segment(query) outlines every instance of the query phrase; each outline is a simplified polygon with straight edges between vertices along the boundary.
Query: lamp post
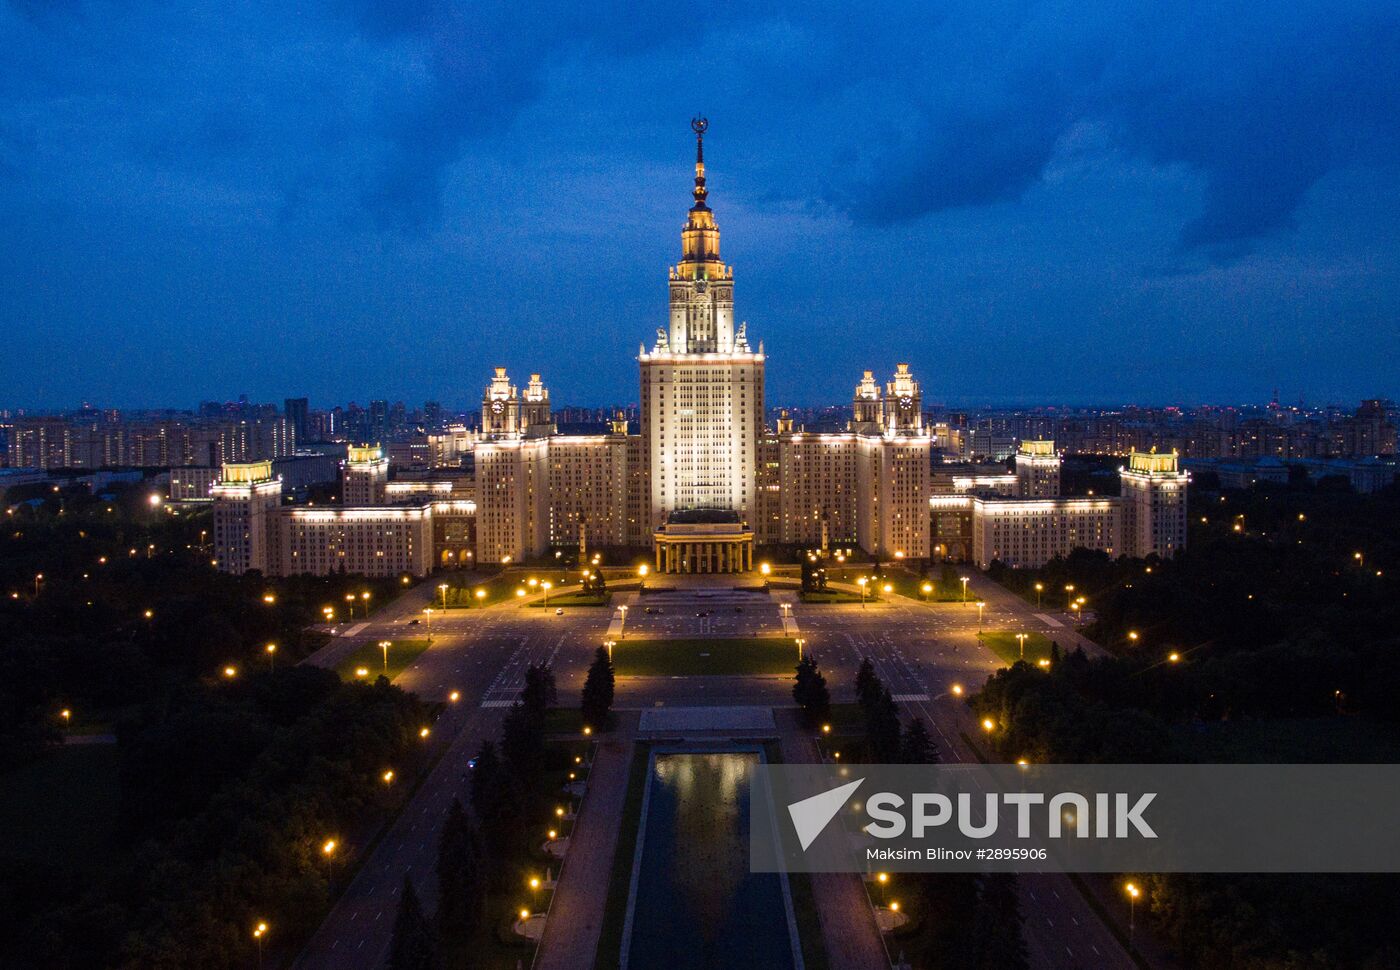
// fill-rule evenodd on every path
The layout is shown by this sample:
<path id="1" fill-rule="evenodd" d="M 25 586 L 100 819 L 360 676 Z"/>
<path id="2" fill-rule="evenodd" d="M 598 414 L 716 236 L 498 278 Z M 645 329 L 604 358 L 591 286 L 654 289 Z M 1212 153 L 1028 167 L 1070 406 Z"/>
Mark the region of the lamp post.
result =
<path id="1" fill-rule="evenodd" d="M 363 591 L 361 594 L 361 598 L 363 606 L 365 619 L 368 619 L 368 604 L 372 594 L 368 591 Z"/>
<path id="2" fill-rule="evenodd" d="M 968 585 L 970 577 L 966 576 L 963 576 L 959 578 L 962 585 L 962 601 L 966 606 Z"/>
<path id="3" fill-rule="evenodd" d="M 332 868 L 334 856 L 338 843 L 335 839 L 327 839 L 323 844 L 321 849 L 326 865 L 328 884 L 332 879 Z"/>
<path id="4" fill-rule="evenodd" d="M 378 642 L 383 654 L 383 670 L 387 676 L 387 652 L 392 643 L 390 640 L 382 640 Z"/>
<path id="5" fill-rule="evenodd" d="M 1125 885 L 1125 889 L 1129 899 L 1130 907 L 1129 946 L 1131 946 L 1134 937 L 1135 925 L 1135 903 L 1140 894 L 1140 890 L 1134 883 L 1130 882 Z"/>
<path id="6" fill-rule="evenodd" d="M 550 581 L 545 581 L 540 584 L 541 589 L 543 590 L 544 596 L 543 602 L 546 609 L 548 606 L 548 600 L 549 592 L 553 585 Z"/>
<path id="7" fill-rule="evenodd" d="M 628 606 L 624 604 L 619 607 L 620 616 L 619 633 L 619 639 L 625 639 L 625 624 Z"/>
<path id="8" fill-rule="evenodd" d="M 269 658 L 270 671 L 275 671 L 275 656 L 277 649 L 277 644 L 270 642 L 265 646 L 265 651 Z"/>
<path id="9" fill-rule="evenodd" d="M 1033 586 L 1037 594 L 1037 609 L 1041 609 L 1042 599 L 1042 595 L 1044 588 L 1044 583 L 1038 582 Z"/>
<path id="10" fill-rule="evenodd" d="M 425 608 L 423 611 L 426 617 L 427 635 L 428 644 L 431 645 L 432 639 L 431 618 L 434 612 L 433 608 Z"/>
<path id="11" fill-rule="evenodd" d="M 1020 650 L 1020 659 L 1024 661 L 1024 646 L 1028 635 L 1025 632 L 1016 634 Z"/>
<path id="12" fill-rule="evenodd" d="M 263 937 L 267 933 L 268 927 L 267 923 L 261 921 L 256 924 L 252 934 L 257 946 L 258 962 L 259 969 L 263 964 Z"/>
<path id="13" fill-rule="evenodd" d="M 802 661 L 805 643 L 805 638 L 796 638 L 798 661 Z"/>
<path id="14" fill-rule="evenodd" d="M 865 607 L 865 598 L 868 585 L 868 579 L 865 577 L 861 577 L 856 581 L 861 590 L 861 605 L 863 610 Z"/>
<path id="15" fill-rule="evenodd" d="M 438 586 L 442 601 L 442 608 L 444 611 L 447 609 L 446 594 L 449 587 L 447 583 L 443 583 Z"/>
<path id="16" fill-rule="evenodd" d="M 979 637 L 982 631 L 983 613 L 985 605 L 985 601 L 979 600 L 976 604 L 978 611 L 978 629 Z"/>

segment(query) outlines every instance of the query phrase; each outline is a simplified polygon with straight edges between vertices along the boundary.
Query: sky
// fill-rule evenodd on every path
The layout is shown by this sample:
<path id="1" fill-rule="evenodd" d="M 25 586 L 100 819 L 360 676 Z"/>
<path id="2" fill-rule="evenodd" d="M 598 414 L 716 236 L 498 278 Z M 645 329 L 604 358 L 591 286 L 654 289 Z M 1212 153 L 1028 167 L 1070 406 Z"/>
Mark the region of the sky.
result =
<path id="1" fill-rule="evenodd" d="M 374 398 L 473 406 L 497 364 L 521 383 L 541 372 L 555 402 L 599 405 L 637 400 L 636 350 L 666 323 L 666 268 L 677 259 L 693 174 L 692 115 L 707 115 L 706 170 L 725 260 L 735 266 L 736 315 L 766 347 L 769 403 L 845 402 L 865 368 L 883 377 L 909 362 L 929 403 L 1153 403 L 1342 402 L 1400 393 L 1400 5 L 1378 2 L 998 1 L 579 4 L 483 0 L 314 0 L 285 4 L 231 0 L 0 0 L 0 407 L 191 406 L 203 399 L 310 397 L 313 407 Z"/>

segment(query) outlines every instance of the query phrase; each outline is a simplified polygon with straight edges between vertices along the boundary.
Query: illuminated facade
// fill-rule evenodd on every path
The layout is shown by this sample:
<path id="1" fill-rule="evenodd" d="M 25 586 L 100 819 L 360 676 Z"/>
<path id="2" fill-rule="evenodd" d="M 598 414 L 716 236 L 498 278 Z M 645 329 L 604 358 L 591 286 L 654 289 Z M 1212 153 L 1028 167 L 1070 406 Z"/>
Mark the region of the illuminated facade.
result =
<path id="1" fill-rule="evenodd" d="M 672 512 L 694 509 L 728 510 L 746 519 L 755 509 L 756 443 L 763 430 L 764 353 L 750 349 L 744 324 L 734 327 L 733 269 L 720 261 L 720 235 L 712 210 L 708 207 L 703 152 L 704 119 L 696 119 L 697 151 L 693 205 L 682 233 L 682 257 L 669 273 L 669 328 L 659 329 L 652 350 L 639 350 L 641 386 L 641 433 L 645 443 L 651 528 L 660 528 Z"/>
<path id="2" fill-rule="evenodd" d="M 1186 546 L 1187 512 L 1187 489 L 1189 474 L 1179 469 L 1177 453 L 1130 452 L 1128 468 L 1121 470 L 1124 540 L 1124 550 L 1127 555 L 1144 558 L 1151 555 L 1167 559 Z"/>
<path id="3" fill-rule="evenodd" d="M 996 559 L 1013 568 L 1034 568 L 1078 548 L 1104 552 L 1113 557 L 1121 553 L 1121 506 L 1116 498 L 1070 498 L 998 499 L 973 496 L 971 500 L 973 561 L 983 569 Z"/>
<path id="4" fill-rule="evenodd" d="M 944 490 L 928 498 L 935 531 L 935 555 L 951 559 L 969 558 L 982 569 L 997 561 L 1014 568 L 1036 568 L 1079 547 L 1116 556 L 1169 558 L 1186 545 L 1186 487 L 1190 476 L 1178 469 L 1176 454 L 1130 453 L 1129 467 L 1120 471 L 1121 496 L 1064 497 L 1060 495 L 1060 461 L 1052 441 L 1022 441 L 1016 460 L 1016 491 L 1014 496 L 1005 493 L 998 475 L 979 488 Z"/>
<path id="5" fill-rule="evenodd" d="M 214 504 L 213 534 L 216 566 L 222 571 L 239 574 L 254 570 L 270 573 L 269 564 L 275 560 L 278 543 L 277 530 L 282 491 L 281 480 L 273 475 L 270 460 L 251 463 L 224 465 L 220 480 L 209 488 Z"/>
<path id="6" fill-rule="evenodd" d="M 1016 476 L 1019 496 L 1030 498 L 1059 497 L 1061 490 L 1060 479 L 1061 461 L 1055 450 L 1054 442 L 1049 440 L 1026 440 L 1021 442 L 1015 458 Z"/>
<path id="7" fill-rule="evenodd" d="M 362 447 L 350 446 L 342 473 L 342 504 L 347 507 L 371 506 L 384 504 L 388 479 L 389 461 L 379 447 Z"/>
<path id="8" fill-rule="evenodd" d="M 523 563 L 562 547 L 650 549 L 658 572 L 732 572 L 752 568 L 754 545 L 860 548 L 880 560 L 945 558 L 1033 567 L 1080 546 L 1117 555 L 1169 555 L 1185 543 L 1185 475 L 1176 470 L 1174 456 L 1133 456 L 1123 475 L 1124 497 L 1073 499 L 1060 496 L 1060 459 L 1052 441 L 1022 441 L 1013 474 L 993 468 L 933 477 L 929 457 L 936 429 L 926 427 L 919 382 L 907 364 L 899 363 L 886 381 L 866 370 L 854 389 L 852 421 L 840 433 L 806 433 L 784 415 L 773 429 L 763 426 L 765 353 L 750 346 L 745 324 L 735 324 L 733 268 L 720 261 L 720 233 L 708 199 L 703 153 L 704 120 L 693 121 L 697 144 L 693 200 L 682 233 L 682 255 L 668 273 L 668 323 L 638 355 L 641 401 L 639 435 L 618 419 L 605 434 L 559 435 L 542 375 L 532 374 L 522 389 L 498 366 L 482 391 L 481 433 L 454 433 L 449 447 L 473 455 L 474 480 L 464 489 L 451 482 L 389 481 L 389 462 L 379 448 L 351 448 L 345 464 L 342 508 L 280 508 L 280 484 L 252 466 L 229 466 L 213 493 L 221 527 L 221 569 L 413 575 L 451 565 Z M 436 459 L 427 452 L 404 459 L 412 467 L 429 467 Z"/>

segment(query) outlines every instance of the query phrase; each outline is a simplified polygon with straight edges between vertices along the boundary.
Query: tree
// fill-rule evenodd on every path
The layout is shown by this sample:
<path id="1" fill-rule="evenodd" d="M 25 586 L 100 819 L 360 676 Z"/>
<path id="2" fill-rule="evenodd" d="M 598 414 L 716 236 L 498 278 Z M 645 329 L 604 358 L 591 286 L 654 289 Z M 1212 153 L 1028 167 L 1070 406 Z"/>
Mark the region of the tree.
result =
<path id="1" fill-rule="evenodd" d="M 502 725 L 502 752 L 509 772 L 518 780 L 533 778 L 542 765 L 545 753 L 543 710 L 536 714 L 532 707 L 519 700 L 508 711 Z"/>
<path id="2" fill-rule="evenodd" d="M 914 717 L 905 728 L 901 738 L 899 762 L 906 764 L 936 764 L 940 761 L 937 749 L 921 718 Z"/>
<path id="3" fill-rule="evenodd" d="M 897 707 L 888 689 L 880 684 L 877 699 L 866 708 L 867 735 L 871 748 L 871 752 L 876 761 L 883 763 L 891 763 L 897 760 L 900 754 L 901 728 Z"/>
<path id="4" fill-rule="evenodd" d="M 806 655 L 797 663 L 793 691 L 794 701 L 801 707 L 804 723 L 809 727 L 814 727 L 828 718 L 830 711 L 830 695 L 825 678 L 821 673 L 815 659 L 810 655 Z"/>
<path id="5" fill-rule="evenodd" d="M 388 962 L 388 970 L 435 970 L 437 963 L 435 941 L 410 878 L 405 876 L 399 907 L 395 918 Z"/>
<path id="6" fill-rule="evenodd" d="M 878 692 L 882 685 L 880 678 L 876 673 L 872 661 L 868 658 L 863 658 L 856 677 L 855 686 L 858 700 L 861 705 L 868 708 L 878 697 Z"/>
<path id="7" fill-rule="evenodd" d="M 460 801 L 454 798 L 440 838 L 437 871 L 439 886 L 439 902 L 436 918 L 439 933 L 446 940 L 457 942 L 467 941 L 473 936 L 480 922 L 484 897 L 484 891 L 479 840 L 476 830 Z"/>
<path id="8" fill-rule="evenodd" d="M 1022 922 L 1016 890 L 1015 875 L 1011 873 L 995 872 L 982 875 L 972 928 L 971 957 L 967 965 L 978 970 L 1025 970 L 1030 966 L 1022 931 Z"/>
<path id="9" fill-rule="evenodd" d="M 581 703 L 581 711 L 584 724 L 599 729 L 605 729 L 608 723 L 615 693 L 615 675 L 613 665 L 605 647 L 599 647 L 590 666 L 582 692 Z"/>
<path id="10" fill-rule="evenodd" d="M 529 665 L 525 674 L 525 683 L 519 700 L 533 717 L 542 718 L 546 710 L 557 702 L 557 692 L 554 675 L 551 667 L 547 664 Z"/>

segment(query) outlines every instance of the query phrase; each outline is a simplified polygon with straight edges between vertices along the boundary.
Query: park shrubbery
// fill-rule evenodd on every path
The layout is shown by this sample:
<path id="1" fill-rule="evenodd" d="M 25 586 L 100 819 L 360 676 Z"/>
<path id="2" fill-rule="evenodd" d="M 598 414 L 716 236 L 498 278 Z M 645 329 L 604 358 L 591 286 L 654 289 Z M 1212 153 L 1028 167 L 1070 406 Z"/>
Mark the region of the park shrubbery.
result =
<path id="1" fill-rule="evenodd" d="M 1075 651 L 1043 670 L 1021 663 L 995 674 L 969 704 L 997 724 L 990 740 L 1001 756 L 1044 762 L 1162 762 L 1198 760 L 1194 739 L 1205 726 L 1284 723 L 1294 735 L 1313 723 L 1317 736 L 1337 740 L 1335 760 L 1368 760 L 1369 748 L 1345 749 L 1365 732 L 1332 730 L 1338 722 L 1369 725 L 1371 735 L 1394 734 L 1400 690 L 1400 589 L 1394 569 L 1400 561 L 1400 491 L 1360 497 L 1331 487 L 1297 486 L 1221 496 L 1193 492 L 1190 547 L 1170 562 L 1119 560 L 1081 551 L 1033 572 L 993 568 L 993 577 L 1035 601 L 1038 582 L 1046 608 L 1063 606 L 1069 583 L 1097 615 L 1086 631 L 1115 654 L 1094 661 Z M 1191 965 L 1210 968 L 1375 967 L 1400 965 L 1400 898 L 1393 875 L 1170 875 L 1147 876 L 1150 911 L 1158 933 Z"/>
<path id="2" fill-rule="evenodd" d="M 170 709 L 128 729 L 123 739 L 122 831 L 128 847 L 117 871 L 99 877 L 13 888 L 22 914 L 17 937 L 7 937 L 19 966 L 26 957 L 45 967 L 213 968 L 246 966 L 252 954 L 251 927 L 261 919 L 277 926 L 273 942 L 289 944 L 312 931 L 327 910 L 329 869 L 320 847 L 328 837 L 341 842 L 389 813 L 397 796 L 380 781 L 386 766 L 396 766 L 401 777 L 411 777 L 422 749 L 417 733 L 429 716 L 422 704 L 382 680 L 376 685 L 342 684 L 332 672 L 300 668 L 255 677 L 245 684 L 193 689 L 169 699 Z"/>
<path id="3" fill-rule="evenodd" d="M 89 797 L 110 799 L 98 811 L 115 820 L 100 862 L 43 857 L 14 830 L 0 852 L 0 966 L 57 968 L 247 966 L 253 958 L 252 924 L 264 919 L 272 926 L 266 945 L 286 948 L 316 925 L 326 909 L 328 870 L 319 848 L 327 837 L 340 841 L 339 863 L 350 857 L 344 840 L 371 828 L 392 809 L 403 784 L 387 786 L 380 777 L 389 767 L 408 783 L 422 747 L 417 734 L 430 714 L 421 703 L 388 685 L 342 685 L 335 673 L 293 665 L 325 642 L 311 627 L 328 604 L 343 621 L 353 605 L 356 617 L 394 597 L 402 583 L 351 576 L 264 578 L 221 575 L 210 564 L 208 515 L 171 515 L 149 502 L 149 487 L 118 487 L 110 497 L 93 497 L 84 489 L 46 490 L 29 505 L 12 491 L 0 550 L 0 770 L 9 772 L 64 753 L 45 750 L 69 731 L 113 732 L 116 793 L 92 789 Z M 15 789 L 8 806 L 17 817 L 42 819 L 51 808 L 42 789 Z"/>

